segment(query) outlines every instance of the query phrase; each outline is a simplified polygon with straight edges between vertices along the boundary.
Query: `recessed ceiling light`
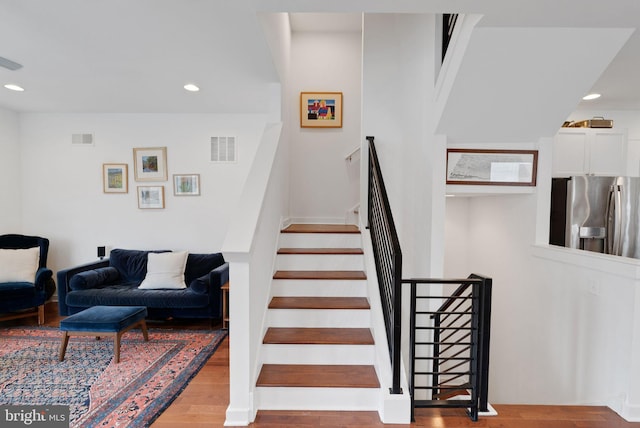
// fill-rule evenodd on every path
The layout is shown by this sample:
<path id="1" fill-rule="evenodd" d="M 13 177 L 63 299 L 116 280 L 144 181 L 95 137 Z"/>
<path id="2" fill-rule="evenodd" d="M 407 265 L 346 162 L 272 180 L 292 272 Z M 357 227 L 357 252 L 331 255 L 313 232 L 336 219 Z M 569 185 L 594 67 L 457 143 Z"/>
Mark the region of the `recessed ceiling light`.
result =
<path id="1" fill-rule="evenodd" d="M 601 94 L 596 93 L 592 93 L 587 95 L 582 98 L 584 100 L 593 100 L 598 98 L 601 97 Z"/>
<path id="2" fill-rule="evenodd" d="M 184 89 L 191 92 L 196 92 L 200 90 L 200 88 L 194 84 L 186 84 L 185 86 L 184 84 Z"/>
<path id="3" fill-rule="evenodd" d="M 15 91 L 24 91 L 24 88 L 21 87 L 17 85 L 13 84 L 7 84 L 3 86 L 6 88 Z"/>

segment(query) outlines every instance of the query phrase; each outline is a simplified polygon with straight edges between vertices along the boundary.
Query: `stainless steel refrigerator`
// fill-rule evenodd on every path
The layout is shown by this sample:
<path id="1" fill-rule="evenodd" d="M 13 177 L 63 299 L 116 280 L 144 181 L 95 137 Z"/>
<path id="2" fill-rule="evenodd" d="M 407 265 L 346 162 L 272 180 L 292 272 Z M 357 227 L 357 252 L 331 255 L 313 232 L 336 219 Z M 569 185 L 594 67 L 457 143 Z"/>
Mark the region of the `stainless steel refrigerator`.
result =
<path id="1" fill-rule="evenodd" d="M 629 177 L 576 176 L 566 180 L 566 203 L 564 239 L 566 247 L 575 248 L 640 259 L 640 178 Z M 552 193 L 562 186 L 558 180 L 552 187 Z M 558 243 L 559 237 L 551 236 L 550 243 Z M 556 211 L 562 198 L 555 198 Z M 554 215 L 552 208 L 552 225 Z"/>

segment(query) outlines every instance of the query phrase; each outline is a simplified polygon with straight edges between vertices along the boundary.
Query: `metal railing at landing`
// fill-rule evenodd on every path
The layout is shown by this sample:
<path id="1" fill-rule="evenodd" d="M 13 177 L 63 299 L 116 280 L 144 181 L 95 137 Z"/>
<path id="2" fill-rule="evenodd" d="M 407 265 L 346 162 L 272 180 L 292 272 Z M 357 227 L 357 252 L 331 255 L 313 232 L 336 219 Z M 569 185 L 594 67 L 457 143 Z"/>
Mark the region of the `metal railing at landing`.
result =
<path id="1" fill-rule="evenodd" d="M 403 280 L 403 283 L 410 284 L 411 289 L 409 383 L 412 400 L 412 409 L 423 407 L 433 407 L 466 408 L 471 419 L 477 422 L 479 411 L 488 411 L 488 380 L 492 279 L 473 274 L 468 279 L 417 279 Z M 444 290 L 441 296 L 431 290 L 435 285 Z M 448 295 L 446 288 L 459 283 L 456 290 Z"/>
<path id="2" fill-rule="evenodd" d="M 403 284 L 409 284 L 411 288 L 409 383 L 413 412 L 416 407 L 460 407 L 468 409 L 470 418 L 476 422 L 479 411 L 487 411 L 491 299 L 492 279 L 473 274 L 467 279 L 402 279 L 402 254 L 374 143 L 374 137 L 366 137 L 369 144 L 368 187 L 368 228 L 370 232 L 392 366 L 392 381 L 391 394 L 403 394 L 400 386 L 401 364 L 401 338 L 402 290 Z M 451 287 L 452 283 L 460 286 L 448 296 L 434 295 L 427 285 L 437 285 L 441 288 Z"/>
<path id="3" fill-rule="evenodd" d="M 374 144 L 374 137 L 366 137 L 369 143 L 368 192 L 368 221 L 376 267 L 386 331 L 392 366 L 392 386 L 390 390 L 391 394 L 402 394 L 400 383 L 401 355 L 401 296 L 402 254 L 391 211 Z"/>

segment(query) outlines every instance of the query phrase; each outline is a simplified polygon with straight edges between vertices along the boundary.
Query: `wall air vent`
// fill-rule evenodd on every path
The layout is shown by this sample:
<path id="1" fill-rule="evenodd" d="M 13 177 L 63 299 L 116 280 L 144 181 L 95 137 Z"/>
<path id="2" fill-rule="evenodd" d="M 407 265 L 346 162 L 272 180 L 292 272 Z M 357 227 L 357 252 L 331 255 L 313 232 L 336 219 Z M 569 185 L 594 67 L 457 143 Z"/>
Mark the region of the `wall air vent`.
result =
<path id="1" fill-rule="evenodd" d="M 92 146 L 94 145 L 94 141 L 93 134 L 89 133 L 78 133 L 76 134 L 72 134 L 72 140 L 71 138 L 72 145 L 77 146 Z"/>
<path id="2" fill-rule="evenodd" d="M 237 161 L 236 138 L 234 137 L 211 137 L 211 161 L 218 163 L 234 163 Z"/>

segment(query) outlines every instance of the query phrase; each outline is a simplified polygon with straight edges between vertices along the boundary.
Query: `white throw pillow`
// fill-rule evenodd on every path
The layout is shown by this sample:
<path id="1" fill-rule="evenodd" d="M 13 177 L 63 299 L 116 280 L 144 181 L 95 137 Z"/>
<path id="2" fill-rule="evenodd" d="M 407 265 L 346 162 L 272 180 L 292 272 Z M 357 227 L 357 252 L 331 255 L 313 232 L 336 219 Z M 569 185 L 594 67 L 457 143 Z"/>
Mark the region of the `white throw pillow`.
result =
<path id="1" fill-rule="evenodd" d="M 34 282 L 36 273 L 39 266 L 40 247 L 34 247 L 27 249 L 0 249 L 0 283 L 7 282 Z"/>
<path id="2" fill-rule="evenodd" d="M 182 289 L 186 288 L 184 274 L 188 253 L 186 250 L 181 252 L 148 253 L 147 269 L 147 273 L 144 279 L 138 288 L 143 289 Z"/>

